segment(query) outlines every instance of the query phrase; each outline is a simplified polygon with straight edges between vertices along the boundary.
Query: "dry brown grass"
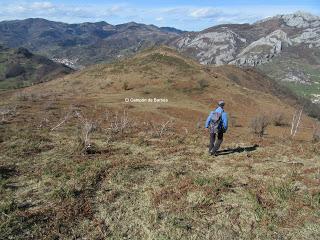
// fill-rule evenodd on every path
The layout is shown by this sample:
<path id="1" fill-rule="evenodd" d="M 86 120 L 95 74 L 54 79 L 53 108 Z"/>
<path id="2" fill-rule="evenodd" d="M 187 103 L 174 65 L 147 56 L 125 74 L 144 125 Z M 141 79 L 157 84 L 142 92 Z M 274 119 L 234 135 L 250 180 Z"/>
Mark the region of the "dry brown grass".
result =
<path id="1" fill-rule="evenodd" d="M 166 84 L 176 69 L 167 63 L 173 58 L 157 58 L 157 66 L 162 68 L 161 73 L 149 74 L 159 69 L 150 66 L 145 70 L 137 61 L 149 53 L 143 53 L 122 66 L 106 65 L 95 66 L 70 76 L 23 90 L 26 95 L 42 93 L 42 98 L 35 101 L 31 98 L 17 99 L 14 92 L 0 96 L 4 104 L 15 106 L 19 114 L 0 127 L 0 194 L 0 239 L 176 239 L 317 239 L 319 235 L 320 174 L 319 143 L 311 143 L 312 129 L 300 130 L 294 140 L 286 140 L 285 136 L 291 131 L 288 126 L 276 127 L 271 125 L 263 140 L 253 137 L 249 130 L 250 119 L 263 109 L 273 111 L 280 107 L 288 117 L 293 112 L 291 108 L 272 96 L 233 85 L 226 89 L 225 94 L 212 96 L 213 85 L 223 86 L 228 80 L 222 73 L 212 78 L 198 65 L 194 65 L 188 70 L 189 76 L 180 77 L 178 68 L 175 81 L 190 81 L 196 86 L 199 79 L 208 79 L 210 86 L 204 89 L 203 93 L 178 91 Z M 208 136 L 206 132 L 195 126 L 199 119 L 204 119 L 211 108 L 212 98 L 223 98 L 227 101 L 226 110 L 237 118 L 237 127 L 230 127 L 222 147 L 232 153 L 212 158 L 207 153 Z M 76 109 L 88 123 L 98 122 L 98 128 L 90 133 L 89 140 L 99 149 L 93 154 L 84 154 L 74 150 L 78 143 L 78 133 L 82 131 L 83 124 L 74 116 L 51 132 L 64 118 L 72 105 Z M 130 96 L 144 96 L 145 84 L 153 97 L 168 97 L 169 104 L 124 104 L 124 98 Z M 129 81 L 132 90 L 120 90 L 125 79 Z M 302 126 L 307 126 L 312 121 L 304 116 Z M 111 82 L 115 82 L 102 90 L 99 84 Z M 250 152 L 250 148 L 259 141 L 260 146 Z M 180 68 L 186 68 L 192 61 L 187 60 Z M 140 67 L 149 73 L 139 73 Z M 249 100 L 252 106 L 242 105 Z M 71 83 L 75 80 L 80 81 L 75 86 Z M 171 57 L 176 53 L 168 52 Z"/>

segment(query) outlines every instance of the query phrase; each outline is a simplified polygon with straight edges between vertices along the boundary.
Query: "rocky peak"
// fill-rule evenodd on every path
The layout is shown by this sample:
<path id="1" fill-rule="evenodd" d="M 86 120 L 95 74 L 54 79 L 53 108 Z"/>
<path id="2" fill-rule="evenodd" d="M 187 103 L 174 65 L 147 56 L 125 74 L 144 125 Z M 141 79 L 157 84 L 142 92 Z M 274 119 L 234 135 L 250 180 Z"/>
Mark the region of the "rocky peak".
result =
<path id="1" fill-rule="evenodd" d="M 282 18 L 286 24 L 287 26 L 300 28 L 315 27 L 320 26 L 320 17 L 312 15 L 312 14 L 301 12 L 296 12 L 296 13 L 285 15 L 282 16 Z"/>
<path id="2" fill-rule="evenodd" d="M 320 26 L 320 17 L 306 12 L 301 11 L 297 11 L 297 12 L 290 14 L 278 15 L 274 17 L 267 18 L 257 22 L 255 23 L 264 23 L 273 20 L 277 19 L 278 20 L 282 20 L 285 25 L 290 27 L 301 28 L 316 27 Z"/>
<path id="3" fill-rule="evenodd" d="M 183 37 L 179 39 L 174 43 L 177 48 L 182 51 L 191 52 L 198 52 L 194 57 L 199 59 L 200 63 L 205 64 L 215 64 L 219 65 L 227 63 L 232 60 L 237 53 L 238 47 L 239 45 L 243 45 L 246 43 L 246 39 L 242 38 L 236 33 L 225 27 L 220 28 L 210 32 L 208 31 L 204 31 L 197 34 L 188 34 Z"/>

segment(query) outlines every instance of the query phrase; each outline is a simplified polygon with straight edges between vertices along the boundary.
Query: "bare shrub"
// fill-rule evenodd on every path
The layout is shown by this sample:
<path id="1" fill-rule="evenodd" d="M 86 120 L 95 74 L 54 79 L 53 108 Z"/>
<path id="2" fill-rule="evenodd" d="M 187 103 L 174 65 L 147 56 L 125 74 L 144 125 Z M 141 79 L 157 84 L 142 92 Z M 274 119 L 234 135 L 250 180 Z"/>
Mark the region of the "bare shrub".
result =
<path id="1" fill-rule="evenodd" d="M 124 110 L 122 115 L 121 115 L 118 113 L 116 113 L 116 114 L 112 120 L 111 119 L 110 130 L 114 133 L 123 133 L 126 128 L 128 127 L 129 123 L 128 115 L 126 111 Z"/>
<path id="2" fill-rule="evenodd" d="M 196 123 L 196 128 L 198 129 L 202 129 L 203 125 L 203 120 L 200 116 L 198 120 Z"/>
<path id="3" fill-rule="evenodd" d="M 229 119 L 230 123 L 230 126 L 233 127 L 241 127 L 241 123 L 240 125 L 237 121 L 238 118 L 235 116 L 231 114 L 229 116 L 230 121 Z"/>
<path id="4" fill-rule="evenodd" d="M 45 117 L 41 119 L 38 126 L 39 130 L 41 128 L 48 128 L 49 126 L 50 120 L 46 117 Z"/>
<path id="5" fill-rule="evenodd" d="M 153 137 L 156 137 L 161 138 L 165 134 L 171 131 L 173 129 L 171 129 L 173 122 L 173 120 L 169 120 L 164 122 L 163 122 L 158 125 L 154 125 L 153 123 L 152 127 L 153 129 L 152 133 Z"/>
<path id="6" fill-rule="evenodd" d="M 128 81 L 125 81 L 122 86 L 122 89 L 126 91 L 129 90 L 129 86 L 127 82 Z"/>
<path id="7" fill-rule="evenodd" d="M 123 109 L 122 113 L 118 112 L 114 113 L 110 112 L 106 112 L 104 122 L 106 122 L 106 126 L 102 129 L 107 137 L 107 138 L 106 142 L 109 143 L 115 139 L 116 138 L 120 138 L 124 136 L 126 134 L 130 133 L 134 131 L 135 123 L 134 121 L 130 119 L 127 111 Z"/>
<path id="8" fill-rule="evenodd" d="M 16 110 L 16 106 L 2 106 L 4 107 L 0 107 L 0 115 L 1 117 L 0 122 L 3 122 L 1 123 L 8 121 L 9 118 L 12 117 L 16 116 L 17 111 Z"/>
<path id="9" fill-rule="evenodd" d="M 77 150 L 81 152 L 82 153 L 89 154 L 93 154 L 98 152 L 95 145 L 91 140 L 91 134 L 97 130 L 100 124 L 99 121 L 91 119 L 86 118 L 80 111 L 72 107 L 70 109 L 60 122 L 55 126 L 51 128 L 51 132 L 55 130 L 71 119 L 74 118 L 78 120 L 79 125 L 78 125 L 80 130 L 78 136 L 77 135 L 78 141 L 78 143 Z"/>
<path id="10" fill-rule="evenodd" d="M 49 101 L 45 103 L 44 106 L 44 110 L 49 111 L 50 110 L 54 110 L 58 109 L 57 105 L 53 102 L 51 101 Z"/>
<path id="11" fill-rule="evenodd" d="M 252 119 L 251 124 L 250 126 L 254 134 L 258 135 L 259 137 L 263 137 L 264 134 L 267 127 L 270 123 L 270 122 L 267 116 L 265 115 L 260 115 Z"/>
<path id="12" fill-rule="evenodd" d="M 204 90 L 205 88 L 209 87 L 209 82 L 207 80 L 203 79 L 199 80 L 198 82 L 200 90 Z"/>
<path id="13" fill-rule="evenodd" d="M 275 113 L 274 113 L 272 118 L 272 122 L 274 126 L 282 126 L 286 124 L 285 119 L 285 117 L 283 113 L 281 112 L 277 112 Z"/>
<path id="14" fill-rule="evenodd" d="M 313 142 L 320 142 L 320 127 L 319 126 L 315 127 L 317 126 L 314 126 L 314 129 L 312 138 Z"/>
<path id="15" fill-rule="evenodd" d="M 79 135 L 78 136 L 78 141 L 79 143 L 78 150 L 83 153 L 89 154 L 93 154 L 98 152 L 95 145 L 91 140 L 91 134 L 97 130 L 99 126 L 99 122 L 95 120 L 85 118 L 78 110 L 74 111 L 74 115 L 79 121 L 81 130 Z"/>
<path id="16" fill-rule="evenodd" d="M 16 96 L 17 100 L 20 101 L 29 101 L 36 102 L 42 99 L 43 98 L 45 97 L 39 94 L 31 93 L 19 92 Z"/>

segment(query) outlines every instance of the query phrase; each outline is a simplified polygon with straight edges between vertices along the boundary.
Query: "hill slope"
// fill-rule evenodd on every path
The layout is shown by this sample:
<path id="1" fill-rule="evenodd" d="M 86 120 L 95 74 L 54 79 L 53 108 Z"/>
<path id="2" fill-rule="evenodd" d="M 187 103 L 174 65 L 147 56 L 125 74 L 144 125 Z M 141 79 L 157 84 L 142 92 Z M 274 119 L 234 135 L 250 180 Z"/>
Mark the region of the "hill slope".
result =
<path id="1" fill-rule="evenodd" d="M 250 131 L 251 118 L 266 112 L 281 111 L 285 116 L 285 123 L 289 122 L 295 109 L 271 94 L 260 91 L 264 88 L 264 76 L 254 71 L 245 71 L 233 66 L 211 67 L 203 66 L 178 54 L 174 50 L 162 47 L 145 51 L 131 58 L 112 64 L 100 64 L 61 78 L 14 92 L 0 93 L 1 109 L 9 109 L 9 113 L 4 114 L 0 126 L 0 151 L 1 197 L 0 202 L 1 220 L 0 238 L 7 239 L 11 238 L 24 239 L 32 238 L 143 239 L 272 239 L 276 238 L 315 239 L 319 238 L 319 193 L 319 143 L 311 143 L 313 121 L 304 115 L 295 140 L 287 140 L 291 128 L 285 124 L 281 126 L 269 126 L 263 138 L 255 137 Z M 208 135 L 202 128 L 208 112 L 214 108 L 216 100 L 223 98 L 226 102 L 226 110 L 230 115 L 230 126 L 219 157 L 213 158 L 207 154 Z M 242 87 L 236 83 L 251 86 L 257 90 Z M 142 102 L 150 97 L 153 101 Z"/>
<path id="2" fill-rule="evenodd" d="M 66 66 L 52 61 L 42 56 L 33 54 L 24 48 L 13 49 L 7 48 L 0 46 L 0 89 L 5 89 L 22 87 L 50 80 L 54 78 L 63 76 L 74 71 Z"/>

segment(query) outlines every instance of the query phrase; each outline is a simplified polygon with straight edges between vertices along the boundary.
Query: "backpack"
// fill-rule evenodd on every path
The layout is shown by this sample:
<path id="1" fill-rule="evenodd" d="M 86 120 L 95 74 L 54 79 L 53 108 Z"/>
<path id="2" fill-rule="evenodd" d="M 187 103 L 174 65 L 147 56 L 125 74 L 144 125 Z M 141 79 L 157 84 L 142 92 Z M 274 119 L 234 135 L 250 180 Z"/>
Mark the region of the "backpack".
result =
<path id="1" fill-rule="evenodd" d="M 218 133 L 219 131 L 219 126 L 221 125 L 222 119 L 222 113 L 218 112 L 214 112 L 212 118 L 211 117 L 210 128 L 210 133 Z"/>

